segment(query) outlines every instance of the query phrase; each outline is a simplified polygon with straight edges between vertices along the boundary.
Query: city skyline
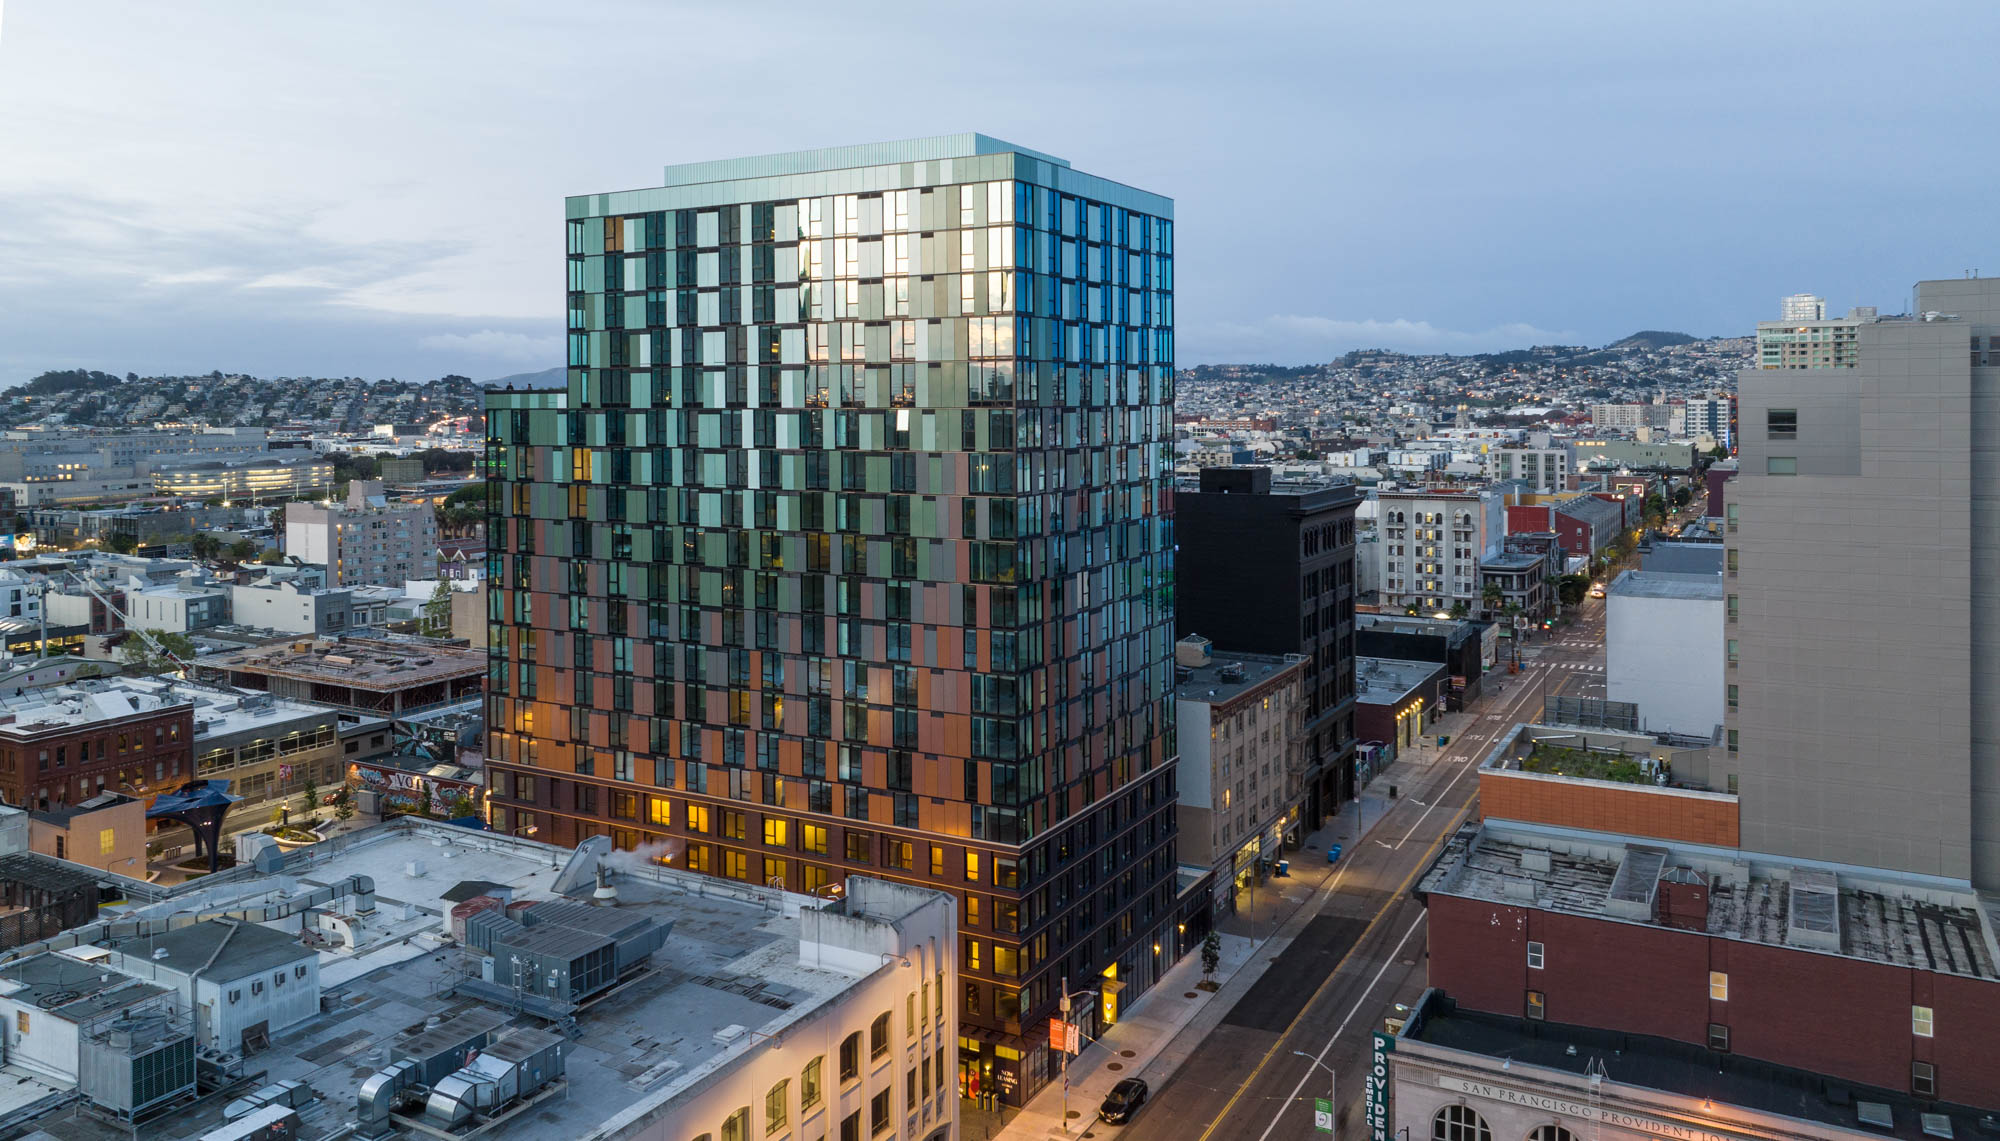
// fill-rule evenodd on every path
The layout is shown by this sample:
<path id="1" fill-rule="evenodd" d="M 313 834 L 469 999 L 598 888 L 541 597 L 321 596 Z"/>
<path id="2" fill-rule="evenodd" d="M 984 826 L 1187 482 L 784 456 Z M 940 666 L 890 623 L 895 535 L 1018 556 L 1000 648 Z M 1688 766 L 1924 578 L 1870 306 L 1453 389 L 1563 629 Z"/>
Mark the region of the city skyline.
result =
<path id="1" fill-rule="evenodd" d="M 1991 13 L 1965 6 L 1929 22 L 1882 21 L 1864 38 L 1835 16 L 1808 24 L 1720 7 L 1660 16 L 1567 10 L 1435 20 L 1384 12 L 1248 12 L 1221 26 L 1194 12 L 1101 8 L 1066 15 L 1079 39 L 1108 45 L 1088 77 L 1029 62 L 1020 82 L 985 90 L 977 108 L 884 99 L 879 67 L 737 82 L 748 66 L 825 46 L 830 58 L 942 60 L 975 41 L 999 58 L 1036 60 L 1034 20 L 985 25 L 876 7 L 845 23 L 803 6 L 750 32 L 725 11 L 604 5 L 558 16 L 520 5 L 472 22 L 467 8 L 355 10 L 335 24 L 304 14 L 87 5 L 13 6 L 0 36 L 0 142 L 15 161 L 0 176 L 0 385 L 52 368 L 302 375 L 506 375 L 560 364 L 561 298 L 541 275 L 553 201 L 593 186 L 644 186 L 658 163 L 971 130 L 1022 139 L 1175 194 L 1185 223 L 1180 363 L 1324 360 L 1356 347 L 1458 352 L 1612 340 L 1643 327 L 1733 335 L 1787 292 L 1820 292 L 1837 308 L 1878 299 L 1880 284 L 1976 268 L 1993 237 L 1977 207 L 1995 160 L 1957 144 L 1947 122 L 1991 110 L 1992 93 L 1970 88 Z M 697 36 L 728 47 L 682 60 L 673 96 L 609 97 L 576 80 L 574 44 L 591 43 L 601 73 L 643 75 L 649 44 Z M 1780 216 L 1843 238 L 1786 250 L 1768 228 Z M 796 112 L 807 97 L 846 105 L 838 130 Z M 1135 113 L 1107 119 L 1073 113 L 1107 89 Z M 1899 166 L 1937 172 L 1920 201 L 1893 177 Z M 1911 89 L 1932 92 L 1954 116 L 1914 115 Z M 1811 138 L 1803 159 L 1765 140 Z M 941 79 L 912 64 L 912 83 Z"/>

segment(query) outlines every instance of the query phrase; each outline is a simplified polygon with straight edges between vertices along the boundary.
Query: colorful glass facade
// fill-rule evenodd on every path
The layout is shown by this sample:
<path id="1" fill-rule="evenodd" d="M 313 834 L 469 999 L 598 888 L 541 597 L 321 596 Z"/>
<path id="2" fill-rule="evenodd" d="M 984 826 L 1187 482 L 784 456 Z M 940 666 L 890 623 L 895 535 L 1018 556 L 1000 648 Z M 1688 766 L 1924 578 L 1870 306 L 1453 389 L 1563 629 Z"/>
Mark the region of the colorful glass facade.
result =
<path id="1" fill-rule="evenodd" d="M 488 399 L 491 813 L 494 827 L 566 845 L 595 834 L 698 871 L 827 895 L 852 871 L 946 887 L 961 900 L 962 1082 L 1019 1102 L 1050 1078 L 1045 1028 L 1066 978 L 1101 1022 L 1176 955 L 1171 465 L 1173 266 L 1172 202 L 983 136 L 969 135 L 668 168 L 665 187 L 568 200 L 569 376 L 565 391 L 495 391 Z"/>

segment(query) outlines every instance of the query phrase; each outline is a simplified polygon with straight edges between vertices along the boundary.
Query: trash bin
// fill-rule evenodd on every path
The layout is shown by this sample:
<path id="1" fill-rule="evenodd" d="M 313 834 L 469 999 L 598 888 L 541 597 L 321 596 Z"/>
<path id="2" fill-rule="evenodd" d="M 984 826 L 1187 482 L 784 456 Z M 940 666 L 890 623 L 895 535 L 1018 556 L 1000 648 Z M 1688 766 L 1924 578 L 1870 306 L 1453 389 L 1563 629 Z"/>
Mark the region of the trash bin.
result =
<path id="1" fill-rule="evenodd" d="M 1397 785 L 1391 784 L 1388 789 L 1388 795 L 1391 800 L 1397 799 L 1398 795 Z"/>
<path id="2" fill-rule="evenodd" d="M 1274 875 L 1278 877 L 1287 877 L 1289 872 L 1289 860 L 1279 860 L 1275 866 Z"/>

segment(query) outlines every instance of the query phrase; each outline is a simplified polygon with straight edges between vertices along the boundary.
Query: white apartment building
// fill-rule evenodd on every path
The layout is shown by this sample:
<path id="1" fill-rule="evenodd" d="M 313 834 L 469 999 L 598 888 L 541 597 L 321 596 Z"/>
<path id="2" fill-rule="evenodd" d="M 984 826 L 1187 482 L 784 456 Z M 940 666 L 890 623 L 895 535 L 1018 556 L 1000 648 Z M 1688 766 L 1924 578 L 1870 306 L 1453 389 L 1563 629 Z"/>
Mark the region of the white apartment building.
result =
<path id="1" fill-rule="evenodd" d="M 20 618 L 34 620 L 40 619 L 42 611 L 42 599 L 37 589 L 26 576 L 10 570 L 0 570 L 0 618 Z"/>
<path id="2" fill-rule="evenodd" d="M 1591 406 L 1591 415 L 1593 426 L 1600 430 L 1634 431 L 1647 425 L 1647 406 L 1642 404 L 1601 404 Z"/>
<path id="3" fill-rule="evenodd" d="M 1479 604 L 1481 560 L 1498 555 L 1506 532 L 1504 494 L 1489 488 L 1460 491 L 1421 489 L 1378 492 L 1382 596 L 1385 603 L 1396 606 L 1414 606 L 1424 613 L 1448 610 L 1461 601 L 1472 609 Z"/>
<path id="4" fill-rule="evenodd" d="M 1729 398 L 1695 398 L 1687 401 L 1684 422 L 1685 431 L 1691 436 L 1708 435 L 1725 448 L 1734 448 L 1734 433 L 1731 423 L 1733 403 Z"/>
<path id="5" fill-rule="evenodd" d="M 1785 321 L 1816 321 L 1823 320 L 1825 316 L 1825 298 L 1806 293 L 1800 293 L 1787 296 L 1781 301 L 1781 319 Z"/>
<path id="6" fill-rule="evenodd" d="M 434 509 L 427 503 L 391 504 L 385 499 L 381 481 L 352 480 L 346 504 L 291 504 L 286 511 L 285 553 L 307 563 L 327 567 L 328 586 L 397 585 L 409 580 L 434 578 L 436 574 L 437 530 Z"/>
<path id="7" fill-rule="evenodd" d="M 1538 448 L 1509 446 L 1490 450 L 1481 457 L 1484 477 L 1496 481 L 1507 480 L 1525 482 L 1535 493 L 1556 493 L 1571 490 L 1571 459 L 1569 449 L 1561 447 Z"/>

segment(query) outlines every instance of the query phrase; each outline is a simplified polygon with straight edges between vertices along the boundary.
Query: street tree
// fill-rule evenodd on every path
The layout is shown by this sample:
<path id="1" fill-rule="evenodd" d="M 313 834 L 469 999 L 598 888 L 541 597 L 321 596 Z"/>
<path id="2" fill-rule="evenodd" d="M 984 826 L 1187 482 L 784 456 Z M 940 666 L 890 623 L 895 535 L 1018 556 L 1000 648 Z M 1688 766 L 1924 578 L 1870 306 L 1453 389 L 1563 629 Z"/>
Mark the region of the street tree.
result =
<path id="1" fill-rule="evenodd" d="M 420 626 L 420 633 L 436 636 L 449 633 L 451 626 L 451 600 L 452 592 L 449 580 L 440 579 L 429 601 L 424 604 Z"/>
<path id="2" fill-rule="evenodd" d="M 143 638 L 138 631 L 129 632 L 117 651 L 126 673 L 149 676 L 179 670 L 167 653 L 183 661 L 192 660 L 196 652 L 194 642 L 183 634 L 159 630 L 148 630 Z"/>

